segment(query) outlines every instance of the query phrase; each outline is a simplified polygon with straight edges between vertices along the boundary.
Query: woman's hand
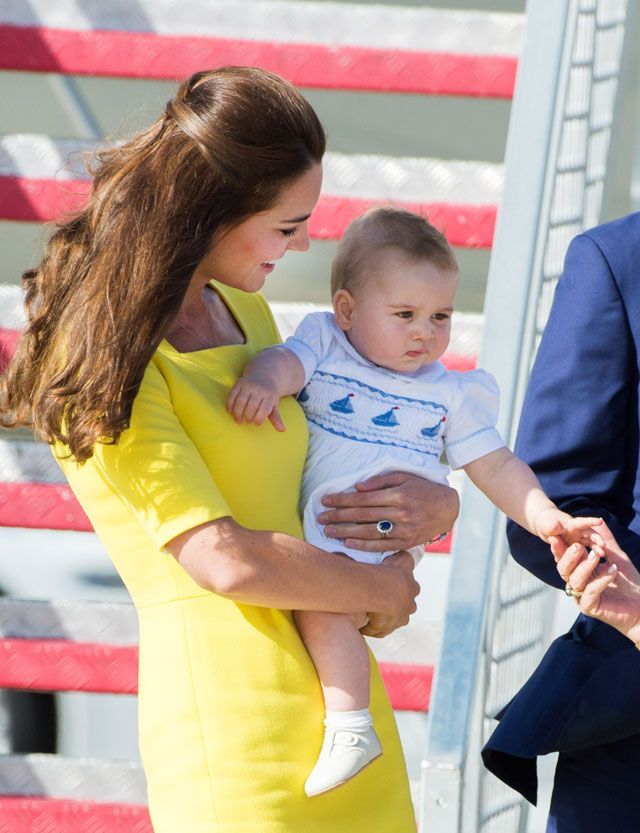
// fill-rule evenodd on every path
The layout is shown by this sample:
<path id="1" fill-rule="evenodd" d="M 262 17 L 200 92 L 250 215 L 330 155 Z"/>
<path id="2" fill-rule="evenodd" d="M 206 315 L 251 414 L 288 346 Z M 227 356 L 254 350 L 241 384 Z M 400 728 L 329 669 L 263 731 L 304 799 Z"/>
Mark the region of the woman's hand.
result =
<path id="1" fill-rule="evenodd" d="M 382 552 L 389 550 L 401 550 L 421 545 L 440 534 L 450 531 L 458 515 L 459 503 L 457 492 L 453 489 L 410 474 L 396 472 L 377 476 L 355 485 L 356 492 L 344 492 L 323 497 L 323 504 L 331 509 L 317 516 L 320 523 L 324 524 L 327 537 L 343 540 L 346 547 L 357 550 Z M 382 538 L 376 526 L 382 518 L 393 522 L 393 530 L 389 538 Z"/>
<path id="2" fill-rule="evenodd" d="M 640 575 L 627 555 L 621 549 L 605 522 L 601 521 L 595 528 L 595 542 L 590 554 L 582 545 L 576 544 L 566 547 L 555 538 L 550 539 L 558 571 L 573 592 L 582 594 L 575 599 L 582 612 L 607 623 L 636 643 L 640 642 Z M 606 561 L 599 563 L 604 554 Z"/>
<path id="3" fill-rule="evenodd" d="M 390 574 L 389 589 L 394 592 L 393 598 L 397 598 L 394 612 L 388 613 L 383 613 L 368 612 L 368 624 L 360 630 L 364 635 L 379 638 L 386 636 L 398 628 L 408 624 L 410 616 L 417 609 L 415 600 L 420 591 L 420 586 L 413 576 L 414 561 L 411 555 L 405 550 L 394 554 L 385 559 L 379 569 L 388 569 L 394 572 Z"/>

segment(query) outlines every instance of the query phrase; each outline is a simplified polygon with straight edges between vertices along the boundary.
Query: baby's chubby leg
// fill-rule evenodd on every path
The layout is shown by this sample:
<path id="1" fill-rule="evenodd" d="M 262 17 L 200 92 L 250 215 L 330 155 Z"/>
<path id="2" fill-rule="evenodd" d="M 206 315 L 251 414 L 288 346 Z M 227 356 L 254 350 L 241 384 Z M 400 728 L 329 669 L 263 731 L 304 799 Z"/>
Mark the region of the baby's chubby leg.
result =
<path id="1" fill-rule="evenodd" d="M 305 783 L 305 791 L 308 796 L 313 796 L 334 788 L 353 777 L 382 753 L 382 748 L 373 726 L 373 722 L 368 708 L 370 696 L 370 663 L 367 645 L 359 630 L 367 621 L 366 614 L 352 615 L 312 611 L 299 611 L 294 613 L 296 623 L 306 647 L 316 667 L 324 695 L 326 710 L 324 740 L 317 763 Z"/>
<path id="2" fill-rule="evenodd" d="M 316 611 L 297 611 L 293 614 L 299 631 L 318 673 L 327 710 L 346 711 L 368 709 L 370 696 L 370 664 L 368 648 L 359 628 L 367 623 L 367 614 L 345 614 Z"/>

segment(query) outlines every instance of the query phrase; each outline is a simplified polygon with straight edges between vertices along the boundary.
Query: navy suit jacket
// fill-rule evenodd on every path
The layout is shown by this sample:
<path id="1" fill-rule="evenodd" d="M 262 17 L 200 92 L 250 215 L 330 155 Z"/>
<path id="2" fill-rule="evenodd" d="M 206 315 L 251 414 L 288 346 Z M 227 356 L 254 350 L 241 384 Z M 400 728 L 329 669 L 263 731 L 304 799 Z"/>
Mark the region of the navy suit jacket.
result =
<path id="1" fill-rule="evenodd" d="M 621 545 L 639 567 L 640 557 L 639 373 L 640 337 L 640 212 L 583 233 L 572 241 L 528 386 L 515 450 L 536 472 L 547 494 L 565 511 L 575 515 L 603 517 Z M 483 751 L 485 766 L 535 804 L 537 794 L 536 755 L 585 749 L 584 764 L 588 765 L 589 748 L 627 738 L 629 743 L 640 744 L 640 653 L 627 638 L 603 623 L 580 615 L 569 633 L 554 641 L 535 673 L 500 715 L 500 722 Z M 507 534 L 514 559 L 540 579 L 559 588 L 565 587 L 547 545 L 510 521 Z"/>

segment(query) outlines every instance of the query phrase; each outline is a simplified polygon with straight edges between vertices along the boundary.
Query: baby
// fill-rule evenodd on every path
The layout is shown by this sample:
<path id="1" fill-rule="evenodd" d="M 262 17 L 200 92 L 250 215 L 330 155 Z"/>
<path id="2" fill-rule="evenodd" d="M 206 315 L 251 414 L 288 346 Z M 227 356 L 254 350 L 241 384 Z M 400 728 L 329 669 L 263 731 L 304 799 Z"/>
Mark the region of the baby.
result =
<path id="1" fill-rule="evenodd" d="M 228 409 L 235 419 L 261 424 L 268 417 L 276 429 L 285 430 L 277 408 L 281 397 L 296 393 L 309 423 L 310 441 L 302 485 L 301 506 L 306 541 L 324 550 L 343 553 L 360 562 L 378 564 L 393 551 L 378 553 L 349 549 L 326 537 L 317 519 L 323 495 L 352 489 L 354 484 L 374 475 L 401 469 L 446 485 L 448 469 L 441 461 L 443 451 L 451 468 L 463 468 L 474 483 L 506 514 L 545 541 L 552 534 L 570 542 L 590 543 L 590 528 L 598 519 L 575 519 L 558 509 L 543 492 L 533 472 L 507 449 L 496 430 L 499 393 L 494 379 L 484 371 L 449 372 L 439 361 L 448 347 L 458 274 L 457 262 L 444 236 L 424 219 L 410 212 L 378 207 L 353 222 L 343 236 L 332 266 L 333 313 L 311 313 L 283 345 L 269 348 L 252 359 L 229 394 Z M 358 616 L 300 610 L 293 615 L 319 676 L 326 705 L 325 734 L 319 758 L 304 787 L 308 796 L 318 795 L 350 779 L 383 752 L 369 710 L 370 674 L 368 649 L 359 629 L 367 623 L 365 614 Z M 377 527 L 382 538 L 389 537 L 394 524 L 382 518 Z"/>

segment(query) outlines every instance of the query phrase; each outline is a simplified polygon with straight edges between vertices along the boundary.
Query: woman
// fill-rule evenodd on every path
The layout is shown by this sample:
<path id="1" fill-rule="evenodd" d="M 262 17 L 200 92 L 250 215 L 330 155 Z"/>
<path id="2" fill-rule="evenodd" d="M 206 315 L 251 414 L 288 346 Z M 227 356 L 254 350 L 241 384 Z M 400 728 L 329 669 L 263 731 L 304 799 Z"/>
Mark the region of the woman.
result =
<path id="1" fill-rule="evenodd" d="M 391 710 L 374 664 L 372 702 L 385 737 L 385 755 L 354 783 L 308 803 L 302 785 L 321 745 L 322 696 L 314 669 L 293 624 L 291 609 L 369 611 L 368 634 L 385 635 L 408 620 L 417 590 L 408 553 L 400 553 L 377 568 L 318 551 L 302 541 L 297 502 L 307 440 L 304 417 L 293 399 L 282 404 L 287 431 L 282 435 L 270 426 L 236 426 L 224 407 L 228 391 L 251 355 L 279 339 L 275 325 L 258 291 L 285 251 L 308 249 L 307 221 L 319 196 L 325 137 L 315 112 L 294 88 L 277 76 L 252 68 L 227 68 L 196 74 L 182 85 L 158 122 L 123 145 L 103 152 L 87 208 L 55 231 L 38 268 L 24 274 L 29 324 L 2 386 L 4 423 L 18 425 L 33 419 L 37 433 L 51 443 L 70 484 L 115 563 L 137 607 L 140 627 L 139 702 L 140 747 L 148 784 L 151 819 L 156 833 L 264 833 L 407 832 L 415 830 L 406 775 Z M 457 510 L 455 495 L 414 478 L 393 476 L 364 485 L 358 495 L 337 497 L 328 516 L 335 537 L 358 538 L 363 548 L 389 546 L 377 538 L 376 523 L 382 516 L 396 523 L 398 550 L 450 527 Z"/>

